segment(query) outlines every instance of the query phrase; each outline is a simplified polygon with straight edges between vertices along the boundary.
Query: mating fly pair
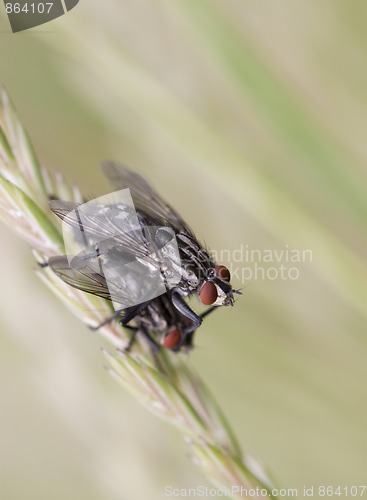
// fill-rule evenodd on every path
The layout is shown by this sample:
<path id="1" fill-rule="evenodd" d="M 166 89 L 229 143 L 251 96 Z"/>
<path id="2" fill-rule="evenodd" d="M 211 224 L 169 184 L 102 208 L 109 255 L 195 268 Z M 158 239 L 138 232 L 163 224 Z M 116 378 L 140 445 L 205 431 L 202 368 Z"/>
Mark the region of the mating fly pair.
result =
<path id="1" fill-rule="evenodd" d="M 224 266 L 216 264 L 197 240 L 191 230 L 174 209 L 163 200 L 142 177 L 113 162 L 106 162 L 101 167 L 115 192 L 82 205 L 58 200 L 50 201 L 50 208 L 63 222 L 64 239 L 67 255 L 50 258 L 48 264 L 61 279 L 73 287 L 112 301 L 116 312 L 97 328 L 121 315 L 120 324 L 132 332 L 127 349 L 133 344 L 136 334 L 140 332 L 155 346 L 161 345 L 174 351 L 191 348 L 193 344 L 193 334 L 200 325 L 204 317 L 220 305 L 234 305 L 234 295 L 241 292 L 232 289 L 229 270 Z M 210 306 L 203 314 L 197 315 L 184 300 L 194 293 L 204 305 Z"/>

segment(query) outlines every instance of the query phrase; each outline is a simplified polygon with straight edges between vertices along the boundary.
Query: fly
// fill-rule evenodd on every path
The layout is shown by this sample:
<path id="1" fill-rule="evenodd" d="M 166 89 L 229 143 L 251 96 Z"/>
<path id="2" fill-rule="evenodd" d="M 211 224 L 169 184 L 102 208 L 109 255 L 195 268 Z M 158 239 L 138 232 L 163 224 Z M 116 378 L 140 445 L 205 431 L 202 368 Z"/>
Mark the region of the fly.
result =
<path id="1" fill-rule="evenodd" d="M 50 209 L 69 226 L 78 227 L 84 239 L 86 234 L 103 236 L 103 242 L 90 245 L 71 260 L 66 256 L 50 257 L 48 264 L 61 279 L 73 287 L 125 306 L 116 310 L 115 314 L 96 328 L 100 327 L 121 315 L 120 324 L 132 332 L 127 351 L 131 347 L 138 332 L 142 332 L 154 345 L 158 345 L 155 339 L 157 335 L 163 347 L 176 351 L 193 347 L 193 334 L 201 324 L 205 316 L 221 305 L 234 305 L 234 294 L 241 294 L 230 285 L 230 273 L 227 267 L 214 262 L 207 249 L 201 245 L 190 228 L 173 208 L 163 200 L 141 176 L 114 162 L 102 163 L 103 172 L 115 191 L 129 188 L 134 205 L 134 211 L 127 204 L 97 205 L 91 210 L 83 212 L 83 205 L 59 200 L 50 201 Z M 196 314 L 184 299 L 195 294 L 203 304 L 210 307 L 201 315 Z M 153 296 L 148 283 L 155 276 L 163 277 L 166 288 Z M 117 273 L 122 262 L 129 271 L 132 261 L 138 261 L 140 266 L 138 272 L 142 277 L 137 280 L 136 275 L 128 272 Z M 126 307 L 134 293 L 139 293 L 133 305 Z M 119 231 L 120 219 L 124 220 L 124 230 Z M 159 259 L 151 257 L 153 247 L 155 255 L 164 256 Z M 142 301 L 142 289 L 147 299 Z M 127 223 L 130 231 L 125 231 Z M 177 256 L 174 250 L 177 243 Z"/>

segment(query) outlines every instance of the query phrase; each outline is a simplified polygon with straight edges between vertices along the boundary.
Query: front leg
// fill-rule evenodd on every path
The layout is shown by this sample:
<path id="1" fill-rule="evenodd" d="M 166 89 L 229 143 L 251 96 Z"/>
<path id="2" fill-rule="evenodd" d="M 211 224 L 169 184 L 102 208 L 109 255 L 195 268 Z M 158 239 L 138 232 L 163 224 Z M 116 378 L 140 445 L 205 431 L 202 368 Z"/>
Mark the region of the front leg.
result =
<path id="1" fill-rule="evenodd" d="M 202 317 L 196 314 L 188 305 L 182 297 L 180 292 L 174 289 L 171 293 L 171 299 L 173 304 L 178 311 L 185 317 L 192 321 L 193 324 L 189 327 L 185 328 L 185 333 L 187 334 L 194 331 L 201 325 L 202 321 Z"/>
<path id="2" fill-rule="evenodd" d="M 195 331 L 190 327 L 183 329 L 184 338 L 180 346 L 180 347 L 184 346 L 186 350 L 187 351 L 191 350 L 194 346 L 193 342 L 193 338 Z M 200 314 L 200 318 L 202 319 L 208 315 L 218 307 L 212 305 L 209 309 Z"/>

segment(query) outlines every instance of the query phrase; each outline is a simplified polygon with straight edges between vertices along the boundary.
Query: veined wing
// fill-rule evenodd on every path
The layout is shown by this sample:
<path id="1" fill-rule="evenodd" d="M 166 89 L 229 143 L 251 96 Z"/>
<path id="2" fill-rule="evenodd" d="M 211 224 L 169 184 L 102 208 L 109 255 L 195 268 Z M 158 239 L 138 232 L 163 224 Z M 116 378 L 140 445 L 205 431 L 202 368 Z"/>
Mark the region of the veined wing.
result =
<path id="1" fill-rule="evenodd" d="M 49 265 L 55 273 L 58 276 L 66 283 L 80 290 L 108 300 L 113 300 L 117 302 L 122 302 L 125 298 L 121 291 L 117 290 L 111 293 L 105 278 L 102 274 L 95 272 L 90 266 L 88 262 L 84 262 L 80 268 L 70 266 L 67 256 L 62 256 L 51 257 L 49 260 Z"/>
<path id="2" fill-rule="evenodd" d="M 170 205 L 163 200 L 144 178 L 121 165 L 111 161 L 107 161 L 102 163 L 101 167 L 104 174 L 108 179 L 112 187 L 117 190 L 128 188 L 131 190 L 132 197 L 137 211 L 147 215 L 151 218 L 155 225 L 170 226 L 177 232 L 184 232 L 188 234 L 193 234 L 191 230 L 184 220 L 180 216 Z"/>
<path id="3" fill-rule="evenodd" d="M 114 302 L 115 304 L 115 309 L 124 309 L 143 302 L 149 299 L 152 292 L 149 288 L 149 282 L 145 285 L 143 276 L 139 279 L 135 268 L 131 273 L 128 269 L 124 277 L 115 280 L 110 272 L 106 273 L 99 268 L 98 259 L 89 257 L 85 260 L 82 255 L 75 256 L 69 263 L 68 257 L 64 255 L 50 258 L 48 263 L 51 268 L 63 281 L 71 286 L 80 290 Z"/>
<path id="4" fill-rule="evenodd" d="M 76 230 L 74 235 L 75 239 L 79 239 L 84 238 L 84 246 L 87 247 L 100 244 L 101 241 L 108 240 L 116 246 L 120 247 L 122 251 L 132 254 L 138 257 L 144 257 L 151 251 L 148 239 L 144 237 L 144 233 L 133 210 L 128 206 L 123 204 L 109 205 L 96 204 L 91 206 L 87 204 L 81 204 L 59 200 L 53 200 L 49 202 L 50 209 L 64 222 Z"/>
<path id="5" fill-rule="evenodd" d="M 160 241 L 159 245 L 151 239 L 151 247 L 155 247 L 157 251 L 151 253 L 147 251 L 137 255 L 129 249 L 116 244 L 115 239 L 111 238 L 85 248 L 76 254 L 51 259 L 49 263 L 51 267 L 59 277 L 72 286 L 93 294 L 112 300 L 119 309 L 125 308 L 142 303 L 166 292 L 168 288 L 174 287 L 181 280 L 181 267 L 178 253 L 169 243 L 163 244 L 167 240 Z M 163 228 L 157 228 L 155 236 L 160 235 Z"/>

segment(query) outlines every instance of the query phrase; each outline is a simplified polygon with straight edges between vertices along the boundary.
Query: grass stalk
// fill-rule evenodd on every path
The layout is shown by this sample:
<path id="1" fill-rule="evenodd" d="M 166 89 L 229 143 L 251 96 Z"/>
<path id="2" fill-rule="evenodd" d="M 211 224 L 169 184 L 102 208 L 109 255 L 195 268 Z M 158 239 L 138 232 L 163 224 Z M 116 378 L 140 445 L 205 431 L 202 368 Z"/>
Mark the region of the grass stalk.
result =
<path id="1" fill-rule="evenodd" d="M 103 350 L 109 373 L 151 412 L 175 426 L 187 441 L 193 461 L 216 487 L 231 494 L 233 498 L 240 497 L 241 489 L 259 488 L 267 490 L 268 497 L 274 498 L 271 494 L 271 481 L 260 466 L 244 456 L 232 430 L 211 393 L 192 368 L 188 366 L 186 357 L 162 350 L 157 353 L 157 363 L 153 359 L 150 351 L 140 339 L 129 354 L 122 350 L 128 341 L 124 330 L 114 322 L 98 330 L 111 344 L 111 352 Z M 50 196 L 62 199 L 80 202 L 82 197 L 77 187 L 68 185 L 60 174 L 53 177 L 40 165 L 28 135 L 21 123 L 5 89 L 0 90 L 0 219 L 29 244 L 38 263 L 46 263 L 49 257 L 63 253 L 61 226 L 48 208 L 48 200 Z M 67 285 L 55 275 L 51 269 L 39 267 L 37 274 L 49 289 L 86 325 L 95 326 L 111 313 L 111 304 L 107 301 L 82 292 Z"/>

